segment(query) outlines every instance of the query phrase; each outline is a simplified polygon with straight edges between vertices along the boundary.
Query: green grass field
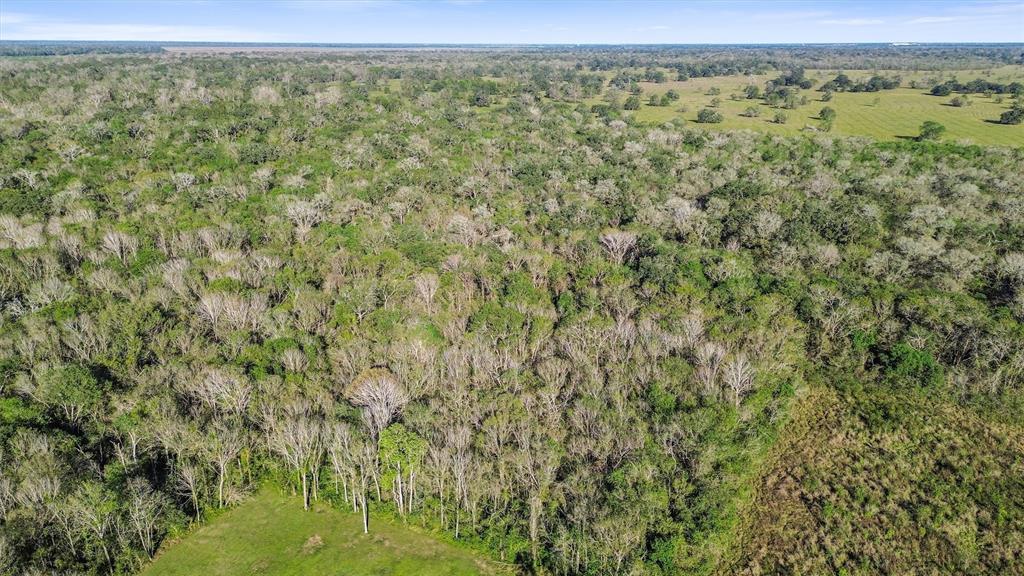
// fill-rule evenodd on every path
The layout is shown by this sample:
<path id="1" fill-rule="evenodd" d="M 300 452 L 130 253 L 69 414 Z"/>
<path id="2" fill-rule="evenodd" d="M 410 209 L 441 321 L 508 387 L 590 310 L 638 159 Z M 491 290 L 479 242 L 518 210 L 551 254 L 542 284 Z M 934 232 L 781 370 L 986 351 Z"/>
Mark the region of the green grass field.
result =
<path id="1" fill-rule="evenodd" d="M 761 76 L 697 78 L 663 83 L 642 83 L 641 108 L 634 113 L 636 118 L 644 122 L 661 123 L 682 117 L 694 126 L 726 130 L 747 129 L 790 135 L 798 134 L 808 126 L 818 127 L 817 115 L 824 105 L 836 109 L 837 115 L 832 134 L 863 136 L 884 140 L 914 137 L 925 120 L 934 120 L 947 127 L 943 140 L 957 141 L 961 140 L 983 145 L 1024 146 L 1024 125 L 1009 126 L 993 123 L 1012 105 L 1009 97 L 1001 103 L 981 95 L 970 95 L 971 106 L 959 108 L 947 105 L 951 98 L 930 96 L 925 89 L 902 88 L 872 93 L 836 93 L 830 102 L 820 102 L 821 93 L 814 89 L 801 91 L 811 102 L 794 110 L 781 110 L 788 118 L 787 124 L 774 124 L 772 118 L 778 110 L 762 104 L 760 100 L 731 100 L 731 94 L 742 95 L 743 88 L 751 83 L 760 87 L 778 74 Z M 956 75 L 933 73 L 932 76 L 944 79 L 954 75 L 964 81 L 980 77 L 1005 82 L 1024 79 L 1024 66 L 1008 66 L 990 71 L 959 71 Z M 697 114 L 703 107 L 709 107 L 714 96 L 707 94 L 713 87 L 720 89 L 718 109 L 725 119 L 720 124 L 695 124 Z M 660 96 L 672 88 L 680 95 L 680 100 L 667 107 L 647 106 L 647 99 L 653 94 Z M 882 70 L 881 75 L 901 75 L 906 86 L 911 78 L 924 78 L 929 72 L 910 73 Z M 819 85 L 835 76 L 835 71 L 814 71 L 807 74 Z M 759 117 L 749 118 L 741 115 L 751 105 L 760 111 Z M 866 78 L 874 73 L 870 71 L 847 71 L 852 78 Z M 591 105 L 602 102 L 601 97 L 588 100 Z"/>
<path id="2" fill-rule="evenodd" d="M 483 575 L 504 573 L 502 567 L 473 553 L 387 519 L 372 519 L 370 535 L 363 534 L 359 515 L 322 505 L 309 512 L 302 511 L 300 499 L 288 497 L 275 488 L 265 488 L 238 507 L 218 517 L 176 542 L 166 543 L 154 562 L 141 573 L 145 576 L 226 576 L 259 575 L 274 576 L 309 575 L 380 576 L 393 575 L 456 576 Z"/>

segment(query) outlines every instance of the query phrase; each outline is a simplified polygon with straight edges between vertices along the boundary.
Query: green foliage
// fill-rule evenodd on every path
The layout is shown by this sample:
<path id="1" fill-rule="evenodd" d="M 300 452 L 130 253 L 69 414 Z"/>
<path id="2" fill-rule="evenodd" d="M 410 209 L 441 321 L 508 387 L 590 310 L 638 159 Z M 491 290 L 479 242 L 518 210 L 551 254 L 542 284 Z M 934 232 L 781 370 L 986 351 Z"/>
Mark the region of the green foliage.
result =
<path id="1" fill-rule="evenodd" d="M 697 120 L 698 123 L 718 123 L 722 121 L 723 117 L 721 113 L 715 110 L 708 108 L 704 108 L 698 113 Z"/>
<path id="2" fill-rule="evenodd" d="M 163 543 L 154 573 L 378 571 L 485 570 L 487 555 L 537 574 L 816 573 L 1013 573 L 1020 549 L 1021 485 L 1016 447 L 1024 404 L 1021 193 L 1022 150 L 959 144 L 961 136 L 1012 145 L 1017 128 L 979 122 L 1006 108 L 984 97 L 957 111 L 922 93 L 940 61 L 998 65 L 991 78 L 1015 74 L 1013 49 L 986 47 L 753 48 L 739 52 L 687 47 L 511 51 L 382 51 L 369 60 L 345 51 L 176 58 L 119 57 L 18 60 L 4 81 L 4 107 L 17 118 L 0 129 L 0 548 L 15 573 L 124 574 L 139 571 Z M 930 116 L 950 126 L 945 142 L 883 141 L 801 132 L 817 115 L 830 127 L 894 139 Z M 852 70 L 896 66 L 915 88 L 882 73 L 862 79 L 815 68 L 826 63 Z M 834 97 L 819 113 L 804 91 L 824 80 Z M 294 499 L 253 493 L 267 481 L 295 489 Z M 742 110 L 773 106 L 779 126 Z M 388 523 L 389 517 L 432 532 L 430 540 Z M 440 538 L 474 547 L 480 558 L 437 543 Z M 197 534 L 172 545 L 189 517 Z M 359 511 L 368 513 L 370 537 L 363 537 Z M 418 548 L 392 558 L 388 546 Z"/>
<path id="3" fill-rule="evenodd" d="M 1002 113 L 999 120 L 1000 124 L 1013 125 L 1018 125 L 1024 122 L 1024 106 L 1016 105 L 1010 110 Z"/>
<path id="4" fill-rule="evenodd" d="M 886 380 L 893 385 L 925 388 L 941 386 L 944 380 L 944 369 L 929 352 L 916 349 L 904 342 L 899 342 L 889 352 L 883 355 Z"/>
<path id="5" fill-rule="evenodd" d="M 937 140 L 946 130 L 945 126 L 933 121 L 926 121 L 921 125 L 917 139 L 920 141 L 928 141 Z"/>

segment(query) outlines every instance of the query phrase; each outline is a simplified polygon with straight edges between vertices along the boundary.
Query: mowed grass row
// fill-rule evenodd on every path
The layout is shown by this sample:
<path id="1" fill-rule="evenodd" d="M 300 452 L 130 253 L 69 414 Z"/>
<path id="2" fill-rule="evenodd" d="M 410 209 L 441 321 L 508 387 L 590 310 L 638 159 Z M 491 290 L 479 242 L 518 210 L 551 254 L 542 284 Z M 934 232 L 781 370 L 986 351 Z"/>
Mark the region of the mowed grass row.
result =
<path id="1" fill-rule="evenodd" d="M 321 576 L 384 576 L 389 575 L 464 576 L 506 573 L 505 568 L 463 549 L 384 518 L 371 518 L 371 534 L 363 534 L 360 515 L 322 505 L 311 511 L 303 511 L 300 500 L 288 497 L 276 488 L 264 488 L 245 502 L 175 542 L 164 545 L 154 562 L 142 572 L 143 576 L 238 576 L 247 575 L 286 576 L 314 575 Z"/>

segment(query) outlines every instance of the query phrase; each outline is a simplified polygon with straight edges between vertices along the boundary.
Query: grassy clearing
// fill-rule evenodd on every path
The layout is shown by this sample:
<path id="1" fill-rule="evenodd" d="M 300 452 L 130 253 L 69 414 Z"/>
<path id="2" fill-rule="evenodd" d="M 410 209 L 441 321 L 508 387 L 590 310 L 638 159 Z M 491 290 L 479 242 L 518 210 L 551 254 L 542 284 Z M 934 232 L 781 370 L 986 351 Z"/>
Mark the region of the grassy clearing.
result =
<path id="1" fill-rule="evenodd" d="M 315 511 L 303 512 L 299 500 L 285 496 L 278 489 L 265 488 L 241 505 L 201 527 L 178 542 L 167 544 L 153 563 L 142 574 L 146 576 L 220 576 L 263 575 L 272 576 L 309 575 L 379 576 L 390 575 L 459 576 L 498 574 L 504 569 L 472 553 L 387 519 L 374 519 L 370 535 L 363 535 L 360 516 L 321 505 Z"/>
<path id="2" fill-rule="evenodd" d="M 871 93 L 836 93 L 830 102 L 820 102 L 821 94 L 814 89 L 802 91 L 812 101 L 794 110 L 780 110 L 762 104 L 760 100 L 731 100 L 730 94 L 741 94 L 744 87 L 750 84 L 760 86 L 778 74 L 760 76 L 699 78 L 661 83 L 641 83 L 643 106 L 635 112 L 637 120 L 660 124 L 679 117 L 704 128 L 726 130 L 747 129 L 789 135 L 800 133 L 807 126 L 818 127 L 817 115 L 824 105 L 835 109 L 838 115 L 832 133 L 888 140 L 917 136 L 921 123 L 927 120 L 934 120 L 946 126 L 945 140 L 962 140 L 981 145 L 1024 146 L 1024 125 L 1008 126 L 994 123 L 1012 104 L 1008 97 L 1002 103 L 979 95 L 970 95 L 971 106 L 959 108 L 948 105 L 951 98 L 930 96 L 926 90 L 907 88 Z M 955 75 L 963 81 L 980 77 L 996 81 L 1024 80 L 1024 67 L 1009 66 L 989 71 L 961 71 Z M 707 94 L 713 87 L 721 91 L 719 108 L 725 119 L 719 124 L 695 124 L 697 114 L 717 96 Z M 667 107 L 648 106 L 646 102 L 652 94 L 660 96 L 671 89 L 680 94 L 680 100 Z M 920 79 L 930 74 L 934 78 L 947 79 L 951 74 L 882 71 L 883 75 L 901 75 L 906 85 L 912 77 Z M 807 76 L 817 80 L 816 86 L 836 75 L 834 71 L 817 71 Z M 779 110 L 789 118 L 785 124 L 774 124 L 771 119 Z M 751 105 L 759 110 L 760 116 L 751 118 L 740 115 Z M 848 71 L 852 78 L 870 77 L 870 71 Z M 587 102 L 593 104 L 603 102 L 599 96 Z"/>
<path id="3" fill-rule="evenodd" d="M 774 574 L 947 574 L 1024 573 L 1024 525 L 1021 521 L 1024 489 L 1024 428 L 980 418 L 973 410 L 926 397 L 920 392 L 867 389 L 851 394 L 818 387 L 805 400 L 801 418 L 786 429 L 774 466 L 761 480 L 754 507 L 747 514 L 736 547 L 739 556 L 728 567 L 729 573 Z"/>

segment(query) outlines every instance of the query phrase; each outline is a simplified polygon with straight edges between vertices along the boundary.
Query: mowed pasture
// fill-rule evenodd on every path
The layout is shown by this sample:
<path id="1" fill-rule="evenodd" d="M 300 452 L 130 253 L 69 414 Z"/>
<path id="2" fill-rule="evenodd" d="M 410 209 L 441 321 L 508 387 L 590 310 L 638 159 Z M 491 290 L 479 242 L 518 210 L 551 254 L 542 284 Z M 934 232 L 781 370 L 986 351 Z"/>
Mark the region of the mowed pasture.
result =
<path id="1" fill-rule="evenodd" d="M 360 515 L 323 505 L 304 512 L 299 498 L 289 497 L 276 488 L 265 488 L 242 504 L 207 523 L 175 542 L 165 542 L 155 561 L 142 572 L 142 576 L 241 576 L 245 575 L 294 576 L 313 574 L 324 576 L 416 575 L 433 576 L 470 576 L 508 573 L 504 567 L 478 556 L 471 551 L 450 544 L 386 518 L 371 518 L 371 532 L 364 535 Z"/>
<path id="2" fill-rule="evenodd" d="M 965 82 L 979 77 L 998 82 L 1024 81 L 1024 66 L 1005 66 L 997 69 L 934 73 L 897 71 L 846 71 L 854 80 L 865 79 L 876 73 L 885 76 L 901 75 L 904 87 L 876 92 L 838 93 L 828 102 L 821 102 L 822 93 L 817 89 L 824 82 L 834 78 L 838 71 L 808 71 L 807 76 L 815 79 L 815 88 L 801 91 L 810 102 L 792 110 L 771 107 L 758 100 L 749 100 L 743 97 L 743 88 L 752 84 L 763 88 L 766 82 L 778 75 L 711 77 L 661 83 L 642 82 L 641 108 L 633 113 L 642 122 L 660 123 L 682 118 L 695 126 L 726 130 L 747 129 L 790 135 L 819 126 L 818 113 L 827 105 L 838 113 L 831 133 L 891 140 L 916 136 L 922 123 L 928 120 L 938 121 L 947 128 L 942 140 L 965 141 L 981 145 L 1024 146 L 1024 125 L 1003 125 L 996 123 L 1000 115 L 1011 107 L 1013 101 L 1006 95 L 1000 104 L 995 97 L 987 98 L 979 94 L 968 95 L 972 105 L 959 108 L 949 105 L 952 95 L 947 97 L 931 96 L 927 90 L 906 87 L 912 79 L 922 79 L 927 76 L 944 80 L 953 77 Z M 696 124 L 697 114 L 716 98 L 720 100 L 718 108 L 724 120 L 717 124 Z M 673 89 L 681 98 L 668 106 L 651 106 L 647 104 L 650 94 L 660 96 Z M 774 123 L 773 118 L 778 111 L 788 116 L 785 124 Z M 756 107 L 759 113 L 757 117 L 743 116 L 748 107 Z M 714 87 L 721 92 L 717 95 L 708 94 Z M 600 104 L 601 96 L 588 101 Z"/>

